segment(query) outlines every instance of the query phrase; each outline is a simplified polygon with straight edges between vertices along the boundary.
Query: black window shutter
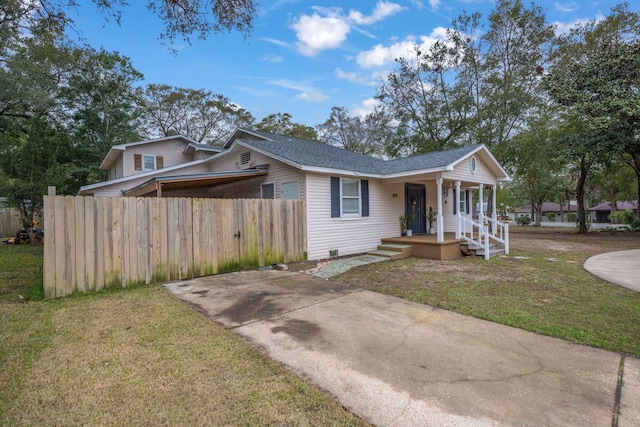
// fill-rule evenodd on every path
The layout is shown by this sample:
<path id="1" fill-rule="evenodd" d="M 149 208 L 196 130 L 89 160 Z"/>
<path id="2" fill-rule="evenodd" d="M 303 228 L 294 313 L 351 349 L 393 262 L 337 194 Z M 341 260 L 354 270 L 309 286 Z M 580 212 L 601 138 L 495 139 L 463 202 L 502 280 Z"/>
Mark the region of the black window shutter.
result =
<path id="1" fill-rule="evenodd" d="M 466 214 L 469 214 L 470 212 L 470 194 L 469 190 L 466 190 L 465 193 L 465 200 Z"/>
<path id="2" fill-rule="evenodd" d="M 340 217 L 340 177 L 331 177 L 331 217 Z"/>
<path id="3" fill-rule="evenodd" d="M 456 198 L 456 194 L 457 190 L 455 189 L 453 189 L 453 214 L 456 215 L 459 206 L 456 206 L 460 203 L 456 203 L 459 201 Z"/>
<path id="4" fill-rule="evenodd" d="M 369 191 L 368 180 L 361 180 L 361 187 L 362 209 L 362 216 L 364 217 L 368 217 L 369 215 Z"/>

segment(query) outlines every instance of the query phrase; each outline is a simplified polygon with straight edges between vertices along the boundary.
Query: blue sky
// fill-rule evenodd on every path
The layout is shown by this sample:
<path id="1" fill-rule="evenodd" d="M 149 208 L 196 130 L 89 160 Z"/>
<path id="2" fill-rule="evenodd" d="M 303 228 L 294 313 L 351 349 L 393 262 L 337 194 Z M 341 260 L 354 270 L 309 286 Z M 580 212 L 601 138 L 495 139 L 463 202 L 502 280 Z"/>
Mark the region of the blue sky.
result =
<path id="1" fill-rule="evenodd" d="M 290 113 L 293 121 L 314 127 L 327 119 L 333 106 L 346 107 L 353 114 L 366 114 L 373 105 L 376 88 L 387 73 L 395 67 L 394 59 L 410 49 L 412 43 L 427 43 L 441 36 L 450 24 L 462 11 L 479 12 L 486 18 L 495 4 L 489 0 L 436 0 L 342 1 L 260 0 L 252 34 L 246 41 L 238 33 L 212 35 L 205 41 L 193 39 L 191 45 L 180 40 L 176 41 L 177 54 L 173 54 L 157 40 L 163 24 L 145 9 L 145 0 L 134 0 L 124 11 L 121 25 L 105 21 L 89 0 L 83 0 L 76 17 L 78 30 L 91 46 L 119 52 L 130 58 L 135 68 L 145 75 L 144 83 L 161 83 L 179 87 L 209 90 L 223 95 L 252 113 L 257 120 L 274 113 Z M 546 13 L 548 22 L 557 25 L 557 31 L 564 31 L 575 22 L 593 19 L 609 14 L 611 7 L 618 3 L 613 1 L 576 1 L 563 2 L 547 1 L 536 2 Z"/>

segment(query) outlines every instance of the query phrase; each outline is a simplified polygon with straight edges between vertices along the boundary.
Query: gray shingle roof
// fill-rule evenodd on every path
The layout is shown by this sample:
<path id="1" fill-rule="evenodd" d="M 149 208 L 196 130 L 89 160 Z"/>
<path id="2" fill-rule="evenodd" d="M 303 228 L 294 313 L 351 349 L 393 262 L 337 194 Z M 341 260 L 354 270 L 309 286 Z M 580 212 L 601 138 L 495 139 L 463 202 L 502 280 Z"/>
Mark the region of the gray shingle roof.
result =
<path id="1" fill-rule="evenodd" d="M 264 141 L 254 141 L 241 139 L 242 143 L 301 166 L 310 166 L 373 174 L 388 174 L 427 169 L 443 168 L 477 149 L 481 145 L 476 145 L 441 151 L 400 159 L 384 160 L 346 150 L 320 142 L 316 142 L 259 131 L 248 130 L 252 133 L 268 139 Z"/>

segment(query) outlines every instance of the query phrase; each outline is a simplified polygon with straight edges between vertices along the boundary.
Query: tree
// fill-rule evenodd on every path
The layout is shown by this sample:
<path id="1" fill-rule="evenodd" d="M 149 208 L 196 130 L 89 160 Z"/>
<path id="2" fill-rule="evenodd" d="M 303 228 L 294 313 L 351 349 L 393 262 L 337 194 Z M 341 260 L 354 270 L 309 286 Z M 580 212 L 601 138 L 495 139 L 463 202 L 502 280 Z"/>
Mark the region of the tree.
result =
<path id="1" fill-rule="evenodd" d="M 514 183 L 521 193 L 526 195 L 528 201 L 531 205 L 534 213 L 533 218 L 536 225 L 540 225 L 542 217 L 542 203 L 552 199 L 564 190 L 563 170 L 566 164 L 565 159 L 557 148 L 557 137 L 552 119 L 548 114 L 539 113 L 531 119 L 527 130 L 521 132 L 512 139 L 507 155 L 513 159 L 511 170 L 515 179 Z"/>
<path id="2" fill-rule="evenodd" d="M 394 141 L 401 146 L 390 150 L 412 155 L 455 147 L 466 128 L 470 113 L 471 101 L 466 81 L 460 77 L 460 54 L 447 43 L 438 40 L 424 52 L 422 47 L 415 47 L 413 59 L 403 57 L 396 59 L 398 70 L 388 76 L 382 86 L 378 88 L 377 98 L 384 103 L 396 120 L 399 132 L 406 137 Z"/>
<path id="3" fill-rule="evenodd" d="M 636 12 L 630 12 L 627 5 L 619 5 L 612 9 L 612 13 L 601 21 L 594 21 L 574 27 L 569 34 L 559 37 L 553 65 L 545 79 L 547 90 L 554 101 L 582 120 L 589 131 L 591 145 L 579 147 L 591 152 L 590 157 L 619 155 L 625 153 L 636 173 L 638 185 L 638 199 L 640 199 L 640 93 L 637 89 L 640 85 L 640 15 Z M 581 224 L 580 231 L 587 231 Z M 572 144 L 574 150 L 577 144 Z"/>
<path id="4" fill-rule="evenodd" d="M 290 121 L 292 117 L 289 113 L 277 113 L 264 117 L 256 126 L 256 128 L 263 131 L 286 136 L 314 141 L 318 139 L 316 132 L 312 127 Z"/>
<path id="5" fill-rule="evenodd" d="M 237 31 L 246 37 L 251 33 L 256 12 L 256 3 L 252 0 L 147 0 L 146 5 L 148 10 L 155 15 L 165 24 L 159 39 L 173 44 L 178 37 L 190 43 L 190 37 L 196 34 L 199 39 L 206 39 L 209 34 Z M 34 28 L 34 22 L 46 23 L 48 31 L 54 30 L 61 33 L 64 28 L 74 25 L 73 12 L 78 12 L 78 3 L 74 0 L 41 0 L 37 1 L 3 0 L 3 4 L 0 8 L 0 40 L 6 40 L 7 33 L 3 30 L 13 31 L 15 29 Z M 128 4 L 127 0 L 92 0 L 99 12 L 104 14 L 107 19 L 113 19 L 119 24 Z"/>
<path id="6" fill-rule="evenodd" d="M 108 52 L 103 49 L 97 50 L 86 46 L 73 49 L 71 53 L 75 70 L 70 75 L 58 101 L 65 105 L 66 119 L 63 124 L 74 142 L 75 161 L 76 167 L 69 176 L 76 182 L 76 191 L 82 185 L 100 181 L 105 177 L 99 166 L 102 160 L 112 146 L 138 140 L 139 136 L 137 130 L 143 110 L 143 101 L 139 90 L 133 86 L 144 77 L 132 65 L 129 59 L 115 52 Z"/>
<path id="7" fill-rule="evenodd" d="M 364 118 L 357 116 L 351 116 L 346 108 L 342 107 L 332 107 L 330 117 L 323 123 L 318 126 L 320 137 L 320 141 L 332 145 L 363 154 L 375 156 L 382 156 L 384 149 L 384 142 L 388 121 L 381 109 L 376 109 L 370 113 Z"/>
<path id="8" fill-rule="evenodd" d="M 252 115 L 247 111 L 230 102 L 226 97 L 202 89 L 198 90 L 174 87 L 162 84 L 149 84 L 144 91 L 145 105 L 145 133 L 147 137 L 166 136 L 180 134 L 188 137 L 198 142 L 210 144 L 221 144 L 238 127 L 250 126 L 254 121 Z"/>
<path id="9" fill-rule="evenodd" d="M 24 228 L 30 227 L 35 217 L 41 215 L 43 196 L 46 192 L 48 185 L 54 185 L 61 189 L 62 194 L 67 194 L 66 177 L 70 171 L 73 160 L 73 152 L 67 133 L 55 130 L 44 117 L 32 117 L 25 119 L 18 120 L 5 118 L 0 118 L 0 171 L 8 178 L 0 184 L 0 192 L 12 206 L 18 208 Z"/>
<path id="10" fill-rule="evenodd" d="M 534 4 L 527 10 L 520 0 L 499 0 L 488 18 L 489 28 L 482 36 L 481 14 L 476 13 L 469 15 L 465 13 L 453 21 L 446 38 L 427 46 L 416 47 L 414 58 L 398 58 L 398 70 L 390 75 L 378 91 L 378 97 L 398 122 L 397 144 L 413 144 L 409 151 L 413 153 L 425 152 L 469 144 L 485 143 L 502 163 L 508 163 L 503 154 L 507 142 L 525 127 L 528 114 L 540 104 L 543 92 L 540 87 L 541 73 L 547 59 L 547 52 L 553 37 L 553 27 L 547 23 L 543 10 Z"/>

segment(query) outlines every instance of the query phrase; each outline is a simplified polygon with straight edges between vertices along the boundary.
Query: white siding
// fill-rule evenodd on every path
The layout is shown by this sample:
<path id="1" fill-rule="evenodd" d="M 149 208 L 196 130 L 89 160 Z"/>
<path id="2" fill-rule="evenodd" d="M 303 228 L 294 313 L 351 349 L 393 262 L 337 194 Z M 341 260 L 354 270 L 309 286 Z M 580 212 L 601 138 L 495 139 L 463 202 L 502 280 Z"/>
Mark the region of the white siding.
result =
<path id="1" fill-rule="evenodd" d="M 136 171 L 134 165 L 134 154 L 161 156 L 163 157 L 164 168 L 188 162 L 194 160 L 192 155 L 185 155 L 183 152 L 185 142 L 179 141 L 181 145 L 176 146 L 176 140 L 168 140 L 164 141 L 152 142 L 148 144 L 133 145 L 127 148 L 122 157 L 123 161 L 122 167 L 122 174 L 119 176 L 131 176 L 145 171 Z"/>
<path id="2" fill-rule="evenodd" d="M 329 251 L 337 248 L 339 256 L 366 252 L 375 249 L 380 243 L 380 238 L 400 235 L 399 217 L 404 211 L 404 184 L 382 185 L 379 180 L 369 179 L 369 217 L 347 218 L 331 218 L 331 200 L 330 175 L 310 174 L 306 178 L 308 195 L 307 208 L 308 260 L 329 258 Z"/>
<path id="3" fill-rule="evenodd" d="M 481 183 L 487 185 L 495 185 L 497 181 L 496 177 L 492 171 L 491 171 L 483 157 L 479 153 L 475 155 L 476 161 L 476 173 L 471 173 L 470 163 L 471 157 L 464 159 L 455 166 L 453 171 L 442 172 L 442 176 L 445 181 L 448 180 L 454 181 L 459 180 L 464 183 L 467 183 L 471 185 L 476 185 Z"/>
<path id="4" fill-rule="evenodd" d="M 268 175 L 263 177 L 256 178 L 223 185 L 212 188 L 211 193 L 211 197 L 234 198 L 261 198 L 260 188 L 263 183 L 275 183 L 275 198 L 282 198 L 281 184 L 285 183 L 297 181 L 299 185 L 298 190 L 299 198 L 303 200 L 306 196 L 304 181 L 304 173 L 298 169 L 272 158 L 237 145 L 233 150 L 226 152 L 222 155 L 207 163 L 210 172 L 220 172 L 242 170 L 239 163 L 241 153 L 251 151 L 251 159 L 253 165 L 268 165 Z"/>

